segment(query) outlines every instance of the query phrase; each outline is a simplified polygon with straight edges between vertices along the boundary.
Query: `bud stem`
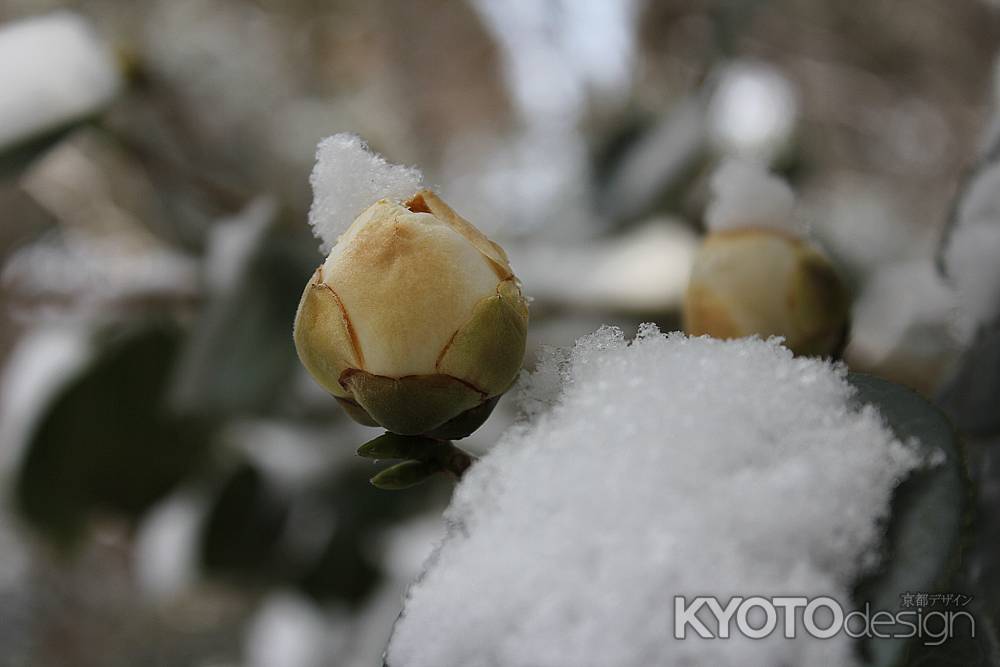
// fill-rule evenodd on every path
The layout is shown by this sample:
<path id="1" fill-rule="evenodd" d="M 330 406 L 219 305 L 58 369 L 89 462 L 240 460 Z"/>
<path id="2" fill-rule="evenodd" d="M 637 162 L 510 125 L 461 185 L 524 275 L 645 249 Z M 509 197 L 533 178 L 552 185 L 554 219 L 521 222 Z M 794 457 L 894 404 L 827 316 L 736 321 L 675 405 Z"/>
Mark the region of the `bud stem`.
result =
<path id="1" fill-rule="evenodd" d="M 449 447 L 449 453 L 443 462 L 443 468 L 454 476 L 457 481 L 461 479 L 466 470 L 474 463 L 477 457 L 456 446 L 449 441 L 444 441 Z"/>
<path id="2" fill-rule="evenodd" d="M 443 472 L 450 473 L 456 480 L 460 480 L 465 472 L 476 460 L 475 456 L 455 446 L 451 440 L 424 436 L 403 436 L 388 432 L 358 447 L 358 455 L 367 458 L 379 460 L 400 460 L 404 461 L 382 471 L 370 480 L 374 485 L 386 489 L 398 489 L 407 488 L 427 479 L 433 474 Z"/>

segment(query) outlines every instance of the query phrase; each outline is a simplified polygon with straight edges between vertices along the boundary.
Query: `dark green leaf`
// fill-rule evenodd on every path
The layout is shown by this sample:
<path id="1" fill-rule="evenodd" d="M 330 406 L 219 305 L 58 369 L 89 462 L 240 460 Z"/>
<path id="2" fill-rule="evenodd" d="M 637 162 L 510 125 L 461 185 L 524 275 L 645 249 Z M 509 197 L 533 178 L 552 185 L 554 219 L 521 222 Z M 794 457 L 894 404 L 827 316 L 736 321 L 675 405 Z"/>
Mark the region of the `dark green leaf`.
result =
<path id="1" fill-rule="evenodd" d="M 224 484 L 212 507 L 202 530 L 201 549 L 202 562 L 209 571 L 229 579 L 259 581 L 276 579 L 281 568 L 279 541 L 286 523 L 288 509 L 287 502 L 279 496 L 256 469 L 249 465 L 244 465 L 235 471 Z"/>
<path id="2" fill-rule="evenodd" d="M 900 484 L 894 495 L 890 519 L 887 526 L 885 556 L 882 569 L 858 584 L 855 593 L 855 602 L 860 609 L 868 602 L 872 610 L 896 611 L 901 609 L 901 594 L 945 591 L 956 565 L 967 517 L 969 494 L 963 454 L 951 424 L 940 410 L 913 391 L 872 376 L 852 373 L 848 378 L 858 391 L 856 403 L 874 405 L 900 440 L 916 438 L 922 451 L 929 453 L 936 450 L 943 454 L 943 463 L 914 473 Z M 910 644 L 906 639 L 867 640 L 863 647 L 869 665 L 884 667 L 903 664 Z"/>
<path id="3" fill-rule="evenodd" d="M 376 586 L 381 575 L 377 554 L 371 548 L 372 539 L 401 522 L 418 515 L 440 515 L 450 496 L 450 484 L 428 484 L 414 488 L 404 494 L 388 493 L 371 486 L 366 466 L 347 464 L 321 480 L 307 494 L 306 502 L 317 507 L 326 507 L 336 519 L 333 532 L 326 540 L 317 557 L 302 573 L 297 582 L 304 592 L 322 604 L 334 600 L 355 605 L 361 603 Z"/>
<path id="4" fill-rule="evenodd" d="M 135 518 L 165 495 L 198 466 L 207 450 L 211 428 L 203 421 L 182 418 L 166 410 L 165 391 L 180 336 L 177 328 L 167 325 L 117 332 L 115 338 L 95 361 L 59 393 L 30 440 L 16 480 L 15 496 L 20 510 L 27 520 L 58 542 L 67 545 L 80 535 L 89 516 L 98 510 Z"/>
<path id="5" fill-rule="evenodd" d="M 300 252 L 301 244 L 278 228 L 260 229 L 244 268 L 233 279 L 230 288 L 214 296 L 204 310 L 184 348 L 173 396 L 180 409 L 193 413 L 218 415 L 271 413 L 280 401 L 298 364 L 292 337 L 292 325 L 298 303 L 311 271 L 314 257 Z M 247 225 L 270 223 L 266 220 L 248 220 Z"/>

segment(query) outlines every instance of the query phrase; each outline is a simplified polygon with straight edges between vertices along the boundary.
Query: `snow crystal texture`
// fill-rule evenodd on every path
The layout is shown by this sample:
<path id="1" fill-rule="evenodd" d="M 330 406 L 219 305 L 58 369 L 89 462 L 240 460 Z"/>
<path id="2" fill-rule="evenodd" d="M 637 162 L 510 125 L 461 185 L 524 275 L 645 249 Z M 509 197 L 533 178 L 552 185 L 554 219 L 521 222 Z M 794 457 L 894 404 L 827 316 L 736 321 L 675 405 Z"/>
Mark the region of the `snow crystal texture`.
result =
<path id="1" fill-rule="evenodd" d="M 421 188 L 422 174 L 418 169 L 388 163 L 383 157 L 373 152 L 359 136 L 347 133 L 340 133 L 323 139 L 318 145 L 315 165 L 310 178 L 314 196 L 309 215 L 309 222 L 314 234 L 322 241 L 321 249 L 325 255 L 359 214 L 381 199 L 400 201 L 408 199 Z"/>
<path id="2" fill-rule="evenodd" d="M 786 182 L 768 172 L 762 164 L 755 161 L 734 158 L 723 163 L 713 174 L 710 183 L 712 197 L 706 212 L 706 225 L 711 232 L 751 227 L 776 229 L 799 235 L 801 230 L 793 217 L 795 198 L 794 193 Z"/>
<path id="3" fill-rule="evenodd" d="M 69 11 L 58 11 L 54 13 L 4 24 L 0 29 L 0 123 L 0 147 L 11 145 L 56 128 L 94 112 L 110 100 L 121 86 L 121 78 L 113 57 L 89 24 L 79 15 Z"/>
<path id="4" fill-rule="evenodd" d="M 645 324 L 634 342 L 628 344 L 619 330 L 607 327 L 579 341 L 573 351 L 551 351 L 519 386 L 528 418 L 511 428 L 464 477 L 445 516 L 450 532 L 409 594 L 386 654 L 389 667 L 647 667 L 651 665 L 851 665 L 855 662 L 850 638 L 785 640 L 779 632 L 764 640 L 672 639 L 674 595 L 832 595 L 849 607 L 849 588 L 863 569 L 873 565 L 893 489 L 920 461 L 913 448 L 896 440 L 873 408 L 854 409 L 844 367 L 796 357 L 774 340 L 721 341 L 660 332 Z"/>

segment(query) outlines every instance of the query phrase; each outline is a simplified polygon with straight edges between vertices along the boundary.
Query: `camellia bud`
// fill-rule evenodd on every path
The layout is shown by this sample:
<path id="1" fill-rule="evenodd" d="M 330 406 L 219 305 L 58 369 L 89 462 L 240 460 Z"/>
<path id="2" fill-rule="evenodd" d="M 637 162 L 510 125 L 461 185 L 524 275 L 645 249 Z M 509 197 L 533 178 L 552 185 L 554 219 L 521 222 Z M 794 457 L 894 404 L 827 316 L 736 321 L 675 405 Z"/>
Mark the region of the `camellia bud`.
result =
<path id="1" fill-rule="evenodd" d="M 736 338 L 752 335 L 784 337 L 786 346 L 796 353 L 806 355 L 826 355 L 835 352 L 843 342 L 849 302 L 839 278 L 826 258 L 800 239 L 768 229 L 743 229 L 717 232 L 709 235 L 695 258 L 684 302 L 684 330 L 693 335 L 707 334 L 719 338 Z"/>
<path id="2" fill-rule="evenodd" d="M 847 293 L 835 270 L 824 255 L 795 233 L 791 218 L 793 196 L 788 186 L 756 166 L 739 163 L 723 165 L 712 181 L 715 198 L 707 213 L 709 232 L 694 259 L 683 308 L 684 330 L 690 334 L 725 338 L 781 336 L 794 353 L 806 355 L 829 355 L 838 351 L 845 339 L 849 305 Z"/>
<path id="3" fill-rule="evenodd" d="M 307 285 L 296 316 L 294 339 L 301 361 L 316 380 L 334 396 L 355 421 L 403 435 L 422 435 L 450 439 L 465 437 L 485 421 L 502 393 L 513 383 L 523 360 L 528 320 L 527 305 L 504 251 L 427 189 L 400 204 L 383 198 L 361 213 L 342 236 Z"/>

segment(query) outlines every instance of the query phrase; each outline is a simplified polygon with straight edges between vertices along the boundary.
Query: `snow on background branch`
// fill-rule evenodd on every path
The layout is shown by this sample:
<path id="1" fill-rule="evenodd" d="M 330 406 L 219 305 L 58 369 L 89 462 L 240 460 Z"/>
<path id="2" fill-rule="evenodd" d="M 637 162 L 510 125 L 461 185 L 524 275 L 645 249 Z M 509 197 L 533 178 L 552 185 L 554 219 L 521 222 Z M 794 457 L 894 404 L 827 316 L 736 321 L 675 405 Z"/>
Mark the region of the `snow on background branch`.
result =
<path id="1" fill-rule="evenodd" d="M 95 111 L 112 97 L 122 85 L 122 80 L 113 58 L 90 24 L 77 14 L 66 11 L 46 15 L 0 28 L 0 120 L 0 148 L 53 129 Z"/>

